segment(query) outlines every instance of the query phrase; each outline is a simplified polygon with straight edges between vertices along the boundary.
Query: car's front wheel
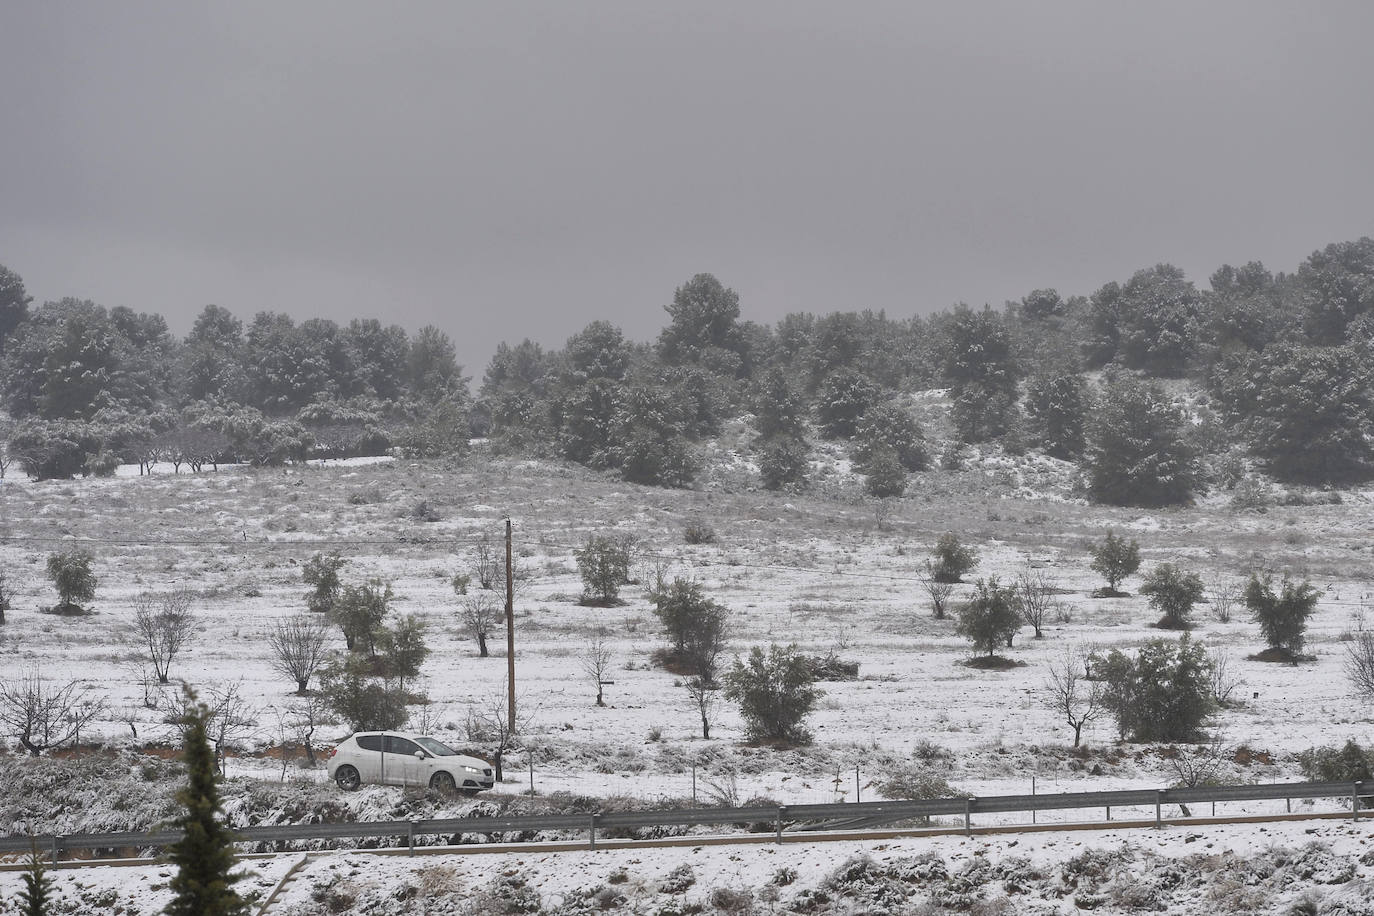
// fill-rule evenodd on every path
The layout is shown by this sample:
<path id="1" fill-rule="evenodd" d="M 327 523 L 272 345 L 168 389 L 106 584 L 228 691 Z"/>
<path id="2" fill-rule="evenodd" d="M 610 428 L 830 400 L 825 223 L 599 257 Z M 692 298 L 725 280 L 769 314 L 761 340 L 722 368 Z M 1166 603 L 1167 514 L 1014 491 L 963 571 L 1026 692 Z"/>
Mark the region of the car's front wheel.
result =
<path id="1" fill-rule="evenodd" d="M 360 775 L 357 769 L 350 765 L 342 765 L 336 770 L 335 777 L 335 781 L 340 788 L 346 791 L 356 791 L 361 785 Z"/>
<path id="2" fill-rule="evenodd" d="M 435 790 L 444 795 L 451 795 L 455 793 L 457 788 L 455 781 L 451 774 L 444 772 L 438 772 L 433 775 L 430 781 L 430 788 Z"/>

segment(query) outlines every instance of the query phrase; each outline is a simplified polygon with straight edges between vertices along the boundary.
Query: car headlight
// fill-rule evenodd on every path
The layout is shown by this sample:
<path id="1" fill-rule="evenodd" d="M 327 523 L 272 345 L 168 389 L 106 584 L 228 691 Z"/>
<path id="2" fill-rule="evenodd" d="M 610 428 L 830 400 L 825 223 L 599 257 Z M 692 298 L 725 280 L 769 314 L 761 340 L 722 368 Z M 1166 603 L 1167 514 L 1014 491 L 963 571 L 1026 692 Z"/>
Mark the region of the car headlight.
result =
<path id="1" fill-rule="evenodd" d="M 478 768 L 473 767 L 464 765 L 462 769 L 467 773 L 477 774 L 481 774 L 482 770 Z"/>

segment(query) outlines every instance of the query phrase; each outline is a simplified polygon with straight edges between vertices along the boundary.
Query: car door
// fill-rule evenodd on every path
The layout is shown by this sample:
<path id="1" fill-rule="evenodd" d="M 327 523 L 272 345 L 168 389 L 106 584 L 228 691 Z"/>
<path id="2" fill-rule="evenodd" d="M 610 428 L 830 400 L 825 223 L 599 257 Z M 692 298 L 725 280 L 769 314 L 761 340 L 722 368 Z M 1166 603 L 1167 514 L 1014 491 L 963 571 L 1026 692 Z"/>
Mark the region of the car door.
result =
<path id="1" fill-rule="evenodd" d="M 416 743 L 398 736 L 387 735 L 384 742 L 385 760 L 387 769 L 386 778 L 387 784 L 407 786 L 423 786 L 428 782 L 424 777 L 424 760 L 415 756 L 421 749 Z"/>
<path id="2" fill-rule="evenodd" d="M 377 735 L 360 735 L 354 740 L 358 748 L 356 764 L 363 784 L 376 784 L 382 782 L 382 774 L 383 744 L 382 737 Z"/>

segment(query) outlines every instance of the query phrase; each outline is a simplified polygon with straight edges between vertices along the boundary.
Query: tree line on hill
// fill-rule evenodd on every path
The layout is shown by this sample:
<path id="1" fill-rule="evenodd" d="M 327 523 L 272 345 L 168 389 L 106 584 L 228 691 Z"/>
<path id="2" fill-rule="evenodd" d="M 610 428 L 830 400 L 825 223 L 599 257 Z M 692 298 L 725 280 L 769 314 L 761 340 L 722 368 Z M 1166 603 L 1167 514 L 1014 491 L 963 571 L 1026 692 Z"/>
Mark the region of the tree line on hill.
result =
<path id="1" fill-rule="evenodd" d="M 338 323 L 261 311 L 248 324 L 218 306 L 206 306 L 184 339 L 173 338 L 161 317 L 69 298 L 32 308 L 20 277 L 0 267 L 0 401 L 8 413 L 5 460 L 40 478 L 109 473 L 116 464 L 168 461 L 193 468 L 227 459 L 267 465 L 306 458 L 396 452 L 421 456 L 461 454 L 471 436 L 489 436 L 494 448 L 516 454 L 561 458 L 645 484 L 688 487 L 700 470 L 699 446 L 730 418 L 752 414 L 753 451 L 763 487 L 804 488 L 814 436 L 846 442 L 872 496 L 900 495 L 914 471 L 958 466 L 960 445 L 998 445 L 1011 455 L 1033 450 L 1082 465 L 1089 494 L 1099 502 L 1150 506 L 1184 503 L 1209 483 L 1234 483 L 1252 461 L 1283 482 L 1335 484 L 1368 477 L 1374 464 L 1374 239 L 1362 238 L 1316 250 L 1291 274 L 1273 273 L 1258 262 L 1219 268 L 1202 289 L 1167 263 L 1144 269 L 1084 297 L 1040 288 L 998 310 L 960 305 L 926 317 L 892 318 L 881 312 L 792 313 L 770 326 L 742 319 L 738 295 L 709 274 L 698 274 L 675 291 L 657 341 L 637 344 L 608 322 L 595 320 L 554 350 L 529 340 L 497 346 L 474 397 L 447 334 L 428 326 L 414 335 L 372 319 Z M 911 409 L 908 394 L 947 387 L 955 442 L 936 455 Z M 1187 379 L 1195 395 L 1181 403 L 1168 380 Z"/>

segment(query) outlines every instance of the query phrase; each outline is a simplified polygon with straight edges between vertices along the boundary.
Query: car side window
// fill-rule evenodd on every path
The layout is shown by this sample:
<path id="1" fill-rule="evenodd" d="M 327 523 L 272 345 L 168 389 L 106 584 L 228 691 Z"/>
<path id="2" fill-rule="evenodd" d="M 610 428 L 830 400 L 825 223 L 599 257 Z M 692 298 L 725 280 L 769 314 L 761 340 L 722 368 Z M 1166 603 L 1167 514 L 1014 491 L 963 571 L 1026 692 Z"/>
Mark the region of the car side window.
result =
<path id="1" fill-rule="evenodd" d="M 421 750 L 419 746 L 410 740 L 394 736 L 386 736 L 385 741 L 385 752 L 389 754 L 396 754 L 410 756 Z"/>
<path id="2" fill-rule="evenodd" d="M 382 751 L 382 741 L 381 736 L 359 736 L 356 740 L 357 745 L 364 750 L 379 752 Z"/>

